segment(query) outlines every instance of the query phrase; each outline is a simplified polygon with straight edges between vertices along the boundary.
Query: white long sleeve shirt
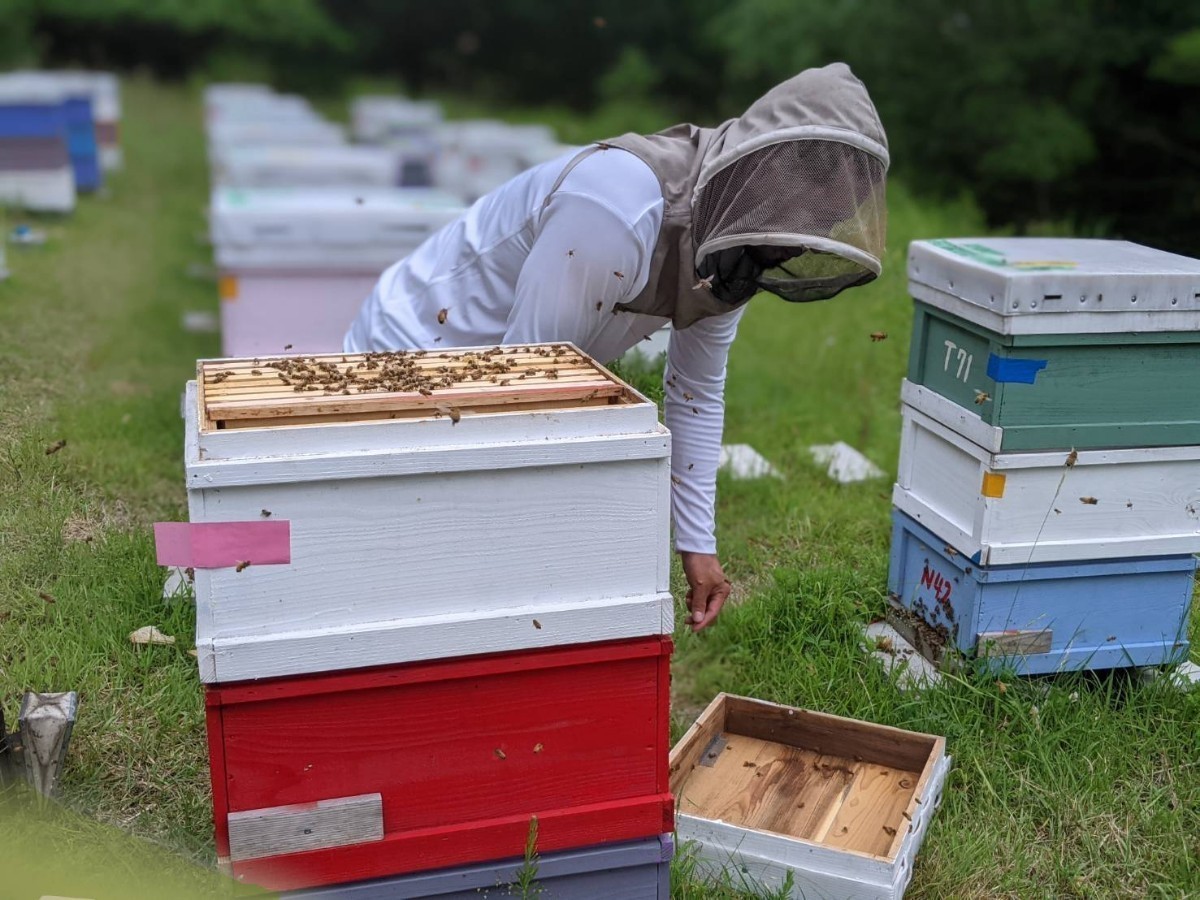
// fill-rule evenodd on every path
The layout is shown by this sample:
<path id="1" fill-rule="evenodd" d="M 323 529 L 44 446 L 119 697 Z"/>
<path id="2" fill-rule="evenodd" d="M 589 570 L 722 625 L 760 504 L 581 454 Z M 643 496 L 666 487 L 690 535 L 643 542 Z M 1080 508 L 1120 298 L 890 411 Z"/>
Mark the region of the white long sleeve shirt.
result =
<path id="1" fill-rule="evenodd" d="M 601 361 L 613 360 L 668 322 L 663 318 L 613 311 L 614 304 L 634 299 L 645 287 L 663 215 L 663 198 L 657 178 L 644 162 L 624 150 L 610 149 L 587 156 L 568 174 L 548 204 L 544 202 L 573 153 L 527 171 L 476 202 L 461 218 L 443 228 L 407 257 L 386 270 L 345 337 L 346 352 L 568 341 Z M 665 422 L 672 434 L 672 504 L 677 550 L 715 554 L 715 488 L 724 417 L 724 386 L 728 353 L 741 313 L 741 309 L 671 332 L 665 378 Z M 437 321 L 441 309 L 448 310 L 444 324 Z"/>

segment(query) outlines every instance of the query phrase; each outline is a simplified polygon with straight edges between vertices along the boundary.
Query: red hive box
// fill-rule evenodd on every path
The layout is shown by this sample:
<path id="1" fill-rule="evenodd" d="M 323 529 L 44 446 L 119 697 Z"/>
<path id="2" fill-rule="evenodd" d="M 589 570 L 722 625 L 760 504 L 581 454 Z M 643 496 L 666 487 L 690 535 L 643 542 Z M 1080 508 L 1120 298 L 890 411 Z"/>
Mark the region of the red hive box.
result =
<path id="1" fill-rule="evenodd" d="M 654 836 L 673 829 L 673 806 L 667 778 L 670 639 L 647 638 L 211 686 L 206 697 L 218 853 L 239 880 L 279 890 L 345 882 L 521 856 L 535 816 L 538 853 Z"/>

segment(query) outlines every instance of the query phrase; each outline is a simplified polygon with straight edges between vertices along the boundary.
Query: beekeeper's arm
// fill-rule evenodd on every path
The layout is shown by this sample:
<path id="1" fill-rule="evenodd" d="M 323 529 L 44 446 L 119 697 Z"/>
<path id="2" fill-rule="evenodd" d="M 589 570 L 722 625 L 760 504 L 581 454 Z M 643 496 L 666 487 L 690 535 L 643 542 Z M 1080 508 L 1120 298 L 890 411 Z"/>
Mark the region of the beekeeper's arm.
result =
<path id="1" fill-rule="evenodd" d="M 716 553 L 715 524 L 716 478 L 723 430 L 725 377 L 729 347 L 734 339 L 743 308 L 728 314 L 704 319 L 683 330 L 672 330 L 665 373 L 665 421 L 672 435 L 673 507 L 676 543 L 689 584 L 688 603 L 694 632 L 713 624 L 731 590 Z"/>

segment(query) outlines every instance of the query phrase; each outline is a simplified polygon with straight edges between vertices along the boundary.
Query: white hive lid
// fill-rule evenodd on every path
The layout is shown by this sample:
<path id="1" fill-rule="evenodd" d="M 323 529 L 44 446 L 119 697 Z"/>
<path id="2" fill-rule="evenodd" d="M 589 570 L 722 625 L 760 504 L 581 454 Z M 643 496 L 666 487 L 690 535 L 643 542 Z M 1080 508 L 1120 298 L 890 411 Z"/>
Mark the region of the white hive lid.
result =
<path id="1" fill-rule="evenodd" d="M 1200 309 L 1200 261 L 1125 241 L 1053 238 L 998 238 L 986 237 L 916 241 L 910 245 L 908 259 L 909 290 L 916 298 L 926 300 L 953 298 L 1002 318 L 1080 312 L 1103 313 L 1192 312 Z"/>

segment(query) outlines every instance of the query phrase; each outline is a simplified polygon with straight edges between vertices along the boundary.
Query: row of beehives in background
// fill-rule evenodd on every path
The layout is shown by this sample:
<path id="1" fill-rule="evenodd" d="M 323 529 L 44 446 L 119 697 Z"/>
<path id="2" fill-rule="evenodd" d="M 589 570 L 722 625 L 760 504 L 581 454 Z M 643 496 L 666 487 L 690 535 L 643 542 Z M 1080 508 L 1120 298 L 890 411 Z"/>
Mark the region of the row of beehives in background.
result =
<path id="1" fill-rule="evenodd" d="M 667 900 L 673 830 L 696 845 L 702 871 L 733 869 L 746 881 L 776 888 L 791 880 L 794 896 L 900 897 L 950 764 L 942 739 L 721 695 L 668 757 L 673 603 L 669 590 L 670 439 L 651 403 L 570 344 L 203 361 L 187 391 L 185 461 L 191 522 L 159 527 L 160 563 L 192 567 L 197 611 L 197 656 L 206 699 L 218 853 L 237 879 L 314 898 L 385 896 L 463 898 L 525 880 L 562 897 Z"/>
<path id="2" fill-rule="evenodd" d="M 567 152 L 570 148 L 558 143 L 551 128 L 543 125 L 514 125 L 492 120 L 446 121 L 438 103 L 386 96 L 361 96 L 351 103 L 351 136 L 343 127 L 324 118 L 303 97 L 277 94 L 265 85 L 224 85 L 210 85 L 205 95 L 209 153 L 215 185 L 256 188 L 282 186 L 437 187 L 468 204 L 527 168 Z"/>
<path id="3" fill-rule="evenodd" d="M 909 371 L 902 390 L 903 422 L 889 582 L 892 622 L 926 657 L 945 666 L 961 655 L 987 657 L 1022 674 L 1159 665 L 1187 660 L 1189 614 L 1200 535 L 1200 262 L 1120 241 L 1041 239 L 966 239 L 914 242 L 909 251 L 909 286 L 916 303 Z"/>
<path id="4" fill-rule="evenodd" d="M 0 74 L 0 204 L 37 211 L 68 212 L 74 208 L 77 192 L 92 192 L 100 188 L 105 172 L 119 168 L 122 159 L 118 133 L 120 114 L 119 84 L 115 74 L 77 71 L 25 71 Z"/>

